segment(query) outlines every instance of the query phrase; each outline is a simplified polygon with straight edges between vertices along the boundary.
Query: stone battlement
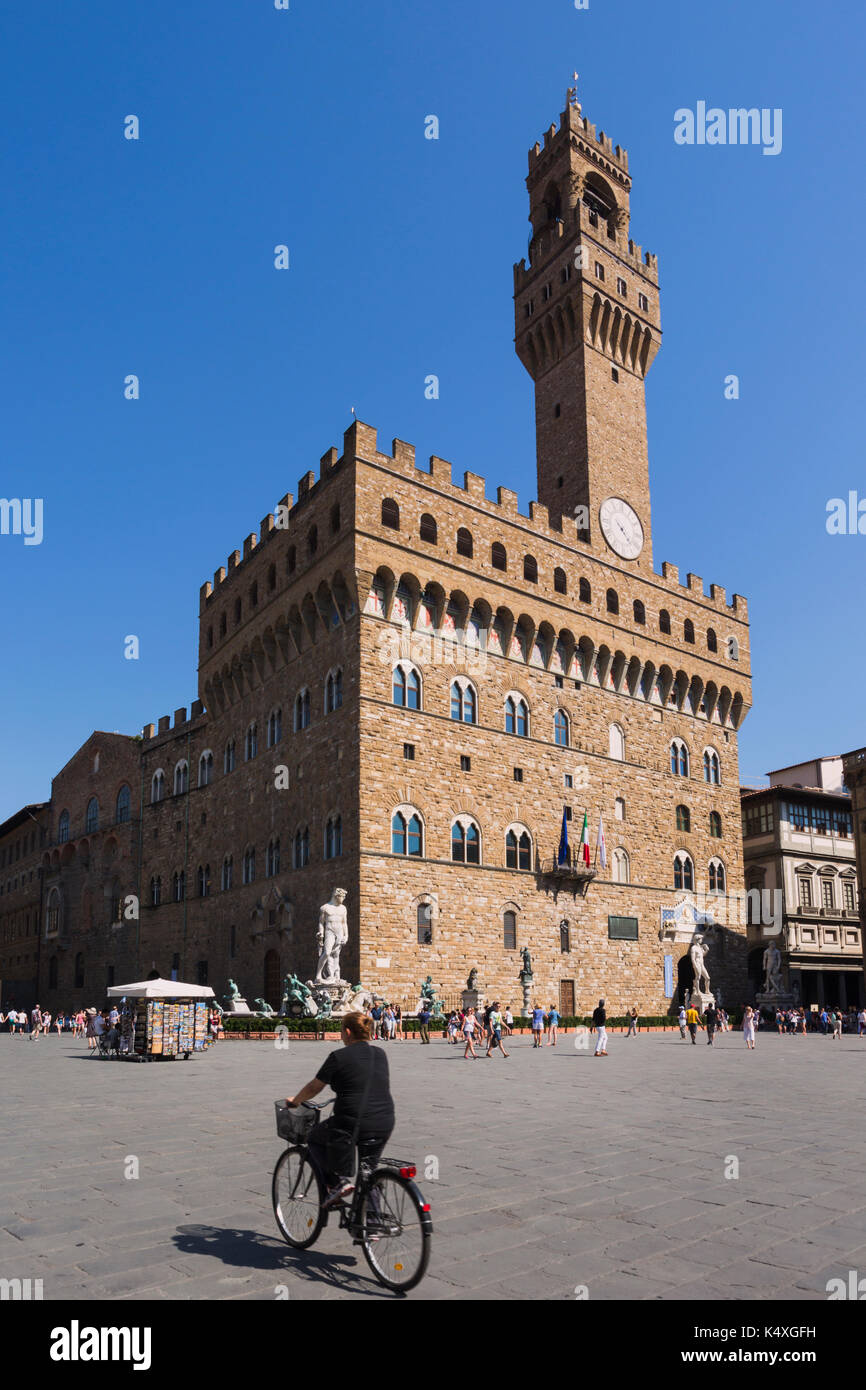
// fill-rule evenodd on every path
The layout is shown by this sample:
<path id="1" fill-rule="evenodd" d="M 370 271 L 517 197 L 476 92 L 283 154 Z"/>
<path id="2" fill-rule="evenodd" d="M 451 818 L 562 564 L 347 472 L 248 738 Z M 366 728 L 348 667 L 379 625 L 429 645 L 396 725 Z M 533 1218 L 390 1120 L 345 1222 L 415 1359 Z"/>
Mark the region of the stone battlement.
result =
<path id="1" fill-rule="evenodd" d="M 161 716 L 156 726 L 152 723 L 144 726 L 142 730 L 142 737 L 144 744 L 156 744 L 166 735 L 170 735 L 173 739 L 180 732 L 195 725 L 205 713 L 203 701 L 197 699 L 192 702 L 188 718 L 186 707 L 180 707 L 175 710 L 173 718 L 169 715 Z"/>
<path id="2" fill-rule="evenodd" d="M 344 434 L 343 456 L 333 447 L 322 456 L 318 481 L 311 470 L 298 482 L 298 502 L 294 504 L 290 493 L 278 503 L 280 526 L 271 513 L 261 521 L 259 535 L 252 533 L 244 540 L 243 554 L 236 549 L 228 558 L 227 567 L 215 571 L 213 583 L 205 582 L 199 591 L 203 609 L 258 548 L 279 529 L 291 535 L 292 520 L 302 502 L 345 462 L 356 458 L 433 489 L 449 500 L 467 501 L 494 519 L 498 516 L 547 541 L 554 542 L 598 560 L 580 539 L 575 519 L 563 515 L 556 524 L 550 520 L 547 507 L 536 501 L 530 502 L 528 515 L 519 511 L 517 492 L 497 486 L 495 502 L 487 497 L 485 477 L 469 471 L 463 472 L 462 482 L 454 480 L 451 462 L 431 454 L 427 470 L 417 467 L 415 446 L 397 438 L 392 441 L 390 454 L 379 452 L 377 429 L 356 419 Z M 652 581 L 682 598 L 684 590 L 697 600 L 745 623 L 749 622 L 747 600 L 736 593 L 729 604 L 724 587 L 711 583 L 707 595 L 702 578 L 690 573 L 682 584 L 677 566 L 664 561 L 660 573 L 653 572 Z"/>
<path id="3" fill-rule="evenodd" d="M 582 144 L 595 161 L 608 168 L 608 172 L 624 182 L 630 183 L 628 172 L 628 151 L 618 145 L 614 146 L 611 138 L 603 131 L 596 133 L 596 126 L 581 114 L 579 106 L 569 106 L 561 113 L 559 128 L 554 122 L 543 134 L 543 145 L 538 141 L 528 152 L 529 169 L 531 173 L 539 162 L 543 161 L 558 135 L 567 131 Z"/>

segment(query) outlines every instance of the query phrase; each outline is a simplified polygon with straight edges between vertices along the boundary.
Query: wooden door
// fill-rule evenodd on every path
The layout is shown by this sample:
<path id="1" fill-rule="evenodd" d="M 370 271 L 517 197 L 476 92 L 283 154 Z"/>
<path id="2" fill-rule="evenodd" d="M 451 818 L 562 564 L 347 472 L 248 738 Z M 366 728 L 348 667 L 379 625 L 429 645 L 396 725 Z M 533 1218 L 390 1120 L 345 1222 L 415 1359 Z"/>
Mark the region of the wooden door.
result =
<path id="1" fill-rule="evenodd" d="M 560 980 L 560 1014 L 564 1017 L 572 1017 L 575 1013 L 575 992 L 573 980 Z"/>

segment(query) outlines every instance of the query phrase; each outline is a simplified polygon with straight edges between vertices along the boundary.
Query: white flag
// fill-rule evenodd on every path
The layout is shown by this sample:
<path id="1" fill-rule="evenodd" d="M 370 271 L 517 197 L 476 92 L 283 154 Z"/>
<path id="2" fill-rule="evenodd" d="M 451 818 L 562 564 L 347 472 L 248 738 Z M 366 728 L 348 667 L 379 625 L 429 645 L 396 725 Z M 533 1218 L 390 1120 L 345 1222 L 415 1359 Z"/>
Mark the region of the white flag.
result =
<path id="1" fill-rule="evenodd" d="M 597 848 L 599 860 L 602 868 L 606 868 L 606 850 L 603 826 L 603 821 L 600 815 L 597 839 Z"/>

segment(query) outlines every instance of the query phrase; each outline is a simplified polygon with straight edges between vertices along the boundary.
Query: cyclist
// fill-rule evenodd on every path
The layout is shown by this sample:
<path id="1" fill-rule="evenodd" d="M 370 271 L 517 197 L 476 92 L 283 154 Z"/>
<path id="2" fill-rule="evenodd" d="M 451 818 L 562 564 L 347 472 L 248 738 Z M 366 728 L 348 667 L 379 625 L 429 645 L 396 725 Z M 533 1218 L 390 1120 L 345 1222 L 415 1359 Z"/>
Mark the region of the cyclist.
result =
<path id="1" fill-rule="evenodd" d="M 336 1170 L 339 1159 L 348 1157 L 349 1141 L 354 1132 L 358 1142 L 364 1142 L 364 1157 L 370 1164 L 377 1161 L 394 1128 L 395 1112 L 389 1085 L 389 1068 L 385 1051 L 369 1046 L 373 1022 L 358 1011 L 344 1015 L 341 1025 L 342 1048 L 331 1050 L 317 1073 L 295 1096 L 287 1098 L 287 1105 L 294 1106 L 313 1099 L 328 1085 L 335 1091 L 336 1100 L 332 1117 L 317 1125 L 309 1135 L 308 1146 L 323 1172 L 329 1188 L 324 1206 L 332 1207 L 355 1190 L 353 1180 Z"/>

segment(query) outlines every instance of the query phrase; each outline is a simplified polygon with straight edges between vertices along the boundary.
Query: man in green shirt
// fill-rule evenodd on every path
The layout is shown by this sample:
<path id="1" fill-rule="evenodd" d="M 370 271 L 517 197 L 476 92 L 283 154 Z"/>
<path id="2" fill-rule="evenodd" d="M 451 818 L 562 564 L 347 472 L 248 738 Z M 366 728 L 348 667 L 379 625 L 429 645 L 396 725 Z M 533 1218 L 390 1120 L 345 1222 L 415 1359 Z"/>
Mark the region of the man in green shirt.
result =
<path id="1" fill-rule="evenodd" d="M 501 1038 L 502 1024 L 502 1015 L 499 1008 L 499 1002 L 495 1001 L 490 1011 L 488 1023 L 489 1029 L 486 1057 L 490 1058 L 494 1049 L 498 1047 L 499 1051 L 507 1058 L 508 1054 L 503 1047 Z"/>

